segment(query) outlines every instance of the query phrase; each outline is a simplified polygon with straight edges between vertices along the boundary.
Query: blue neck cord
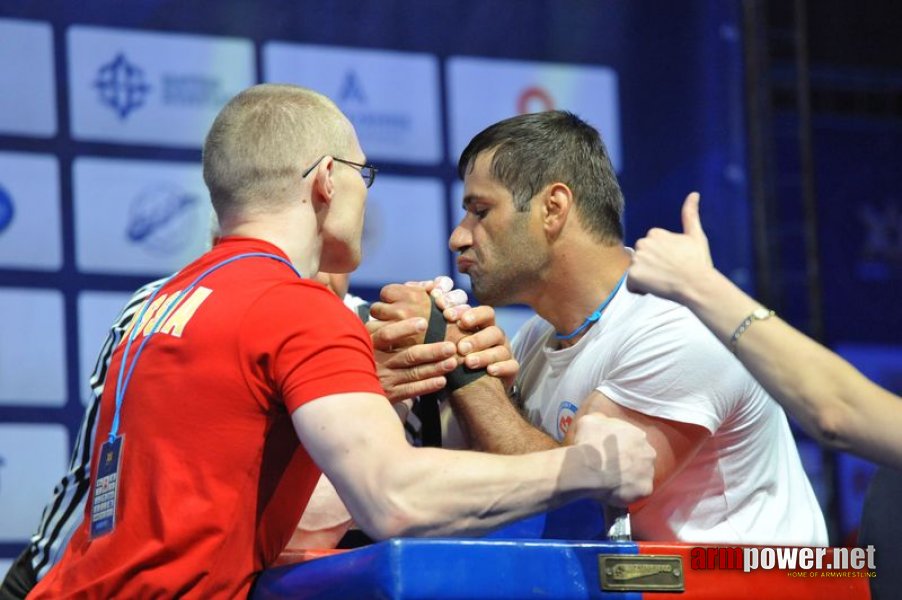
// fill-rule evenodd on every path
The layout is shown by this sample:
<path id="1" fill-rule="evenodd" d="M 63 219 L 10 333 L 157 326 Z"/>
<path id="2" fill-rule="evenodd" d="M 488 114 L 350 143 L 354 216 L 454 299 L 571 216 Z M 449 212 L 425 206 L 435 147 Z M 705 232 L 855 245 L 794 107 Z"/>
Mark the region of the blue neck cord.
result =
<path id="1" fill-rule="evenodd" d="M 179 293 L 173 301 L 169 302 L 163 314 L 158 317 L 151 330 L 144 338 L 138 348 L 126 373 L 126 366 L 132 342 L 138 334 L 139 330 L 146 328 L 142 324 L 144 314 L 151 305 L 159 292 L 173 277 L 168 278 L 160 287 L 156 289 L 144 304 L 141 310 L 135 319 L 135 324 L 126 342 L 118 375 L 115 399 L 115 410 L 112 424 L 108 437 L 109 442 L 113 443 L 118 434 L 121 409 L 125 393 L 138 360 L 150 338 L 154 335 L 165 321 L 170 312 L 178 305 L 183 297 L 192 290 L 209 274 L 228 264 L 241 259 L 253 257 L 264 257 L 279 261 L 289 266 L 301 278 L 301 273 L 285 258 L 272 254 L 260 252 L 237 255 L 224 260 L 209 268 L 201 274 L 187 287 Z"/>
<path id="2" fill-rule="evenodd" d="M 611 292 L 594 312 L 586 318 L 580 326 L 569 334 L 562 334 L 555 331 L 555 338 L 559 340 L 569 340 L 581 333 L 592 324 L 600 320 L 603 312 L 615 296 L 624 282 L 627 276 L 627 272 L 625 272 Z"/>

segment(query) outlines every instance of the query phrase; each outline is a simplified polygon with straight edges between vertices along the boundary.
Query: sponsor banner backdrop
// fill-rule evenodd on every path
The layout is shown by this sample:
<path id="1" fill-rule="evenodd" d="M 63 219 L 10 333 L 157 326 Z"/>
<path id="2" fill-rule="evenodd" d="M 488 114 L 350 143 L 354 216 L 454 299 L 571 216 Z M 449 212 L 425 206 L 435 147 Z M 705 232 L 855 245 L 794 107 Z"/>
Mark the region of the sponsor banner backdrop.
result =
<path id="1" fill-rule="evenodd" d="M 50 24 L 41 22 L 0 19 L 0 91 L 0 133 L 41 137 L 53 137 L 57 132 L 56 97 L 53 51 L 53 33 Z"/>
<path id="2" fill-rule="evenodd" d="M 47 270 L 54 271 L 62 267 L 62 252 L 60 210 L 59 169 L 56 157 L 48 155 L 0 152 L 0 267 L 7 268 Z"/>
<path id="3" fill-rule="evenodd" d="M 444 187 L 439 179 L 390 176 L 381 176 L 368 194 L 363 238 L 361 266 L 350 277 L 354 286 L 373 286 L 380 287 L 386 283 L 430 279 L 447 271 L 447 239 L 445 235 Z"/>
<path id="4" fill-rule="evenodd" d="M 211 208 L 200 165 L 191 163 L 160 162 L 79 157 L 73 163 L 73 187 L 76 233 L 76 261 L 80 270 L 91 272 L 154 275 L 168 274 L 177 270 L 204 252 L 211 238 Z"/>
<path id="5" fill-rule="evenodd" d="M 70 447 L 67 430 L 63 425 L 42 425 L 0 424 L 0 543 L 24 543 L 30 538 L 38 524 L 43 508 L 43 501 L 49 498 L 54 486 L 66 471 Z"/>
<path id="6" fill-rule="evenodd" d="M 79 26 L 73 26 L 67 31 L 71 121 L 71 134 L 76 139 L 200 148 L 211 123 L 222 106 L 235 94 L 256 82 L 254 50 L 251 41 L 234 38 L 147 32 Z"/>
<path id="7" fill-rule="evenodd" d="M 600 131 L 615 169 L 618 173 L 623 166 L 621 145 L 618 82 L 617 74 L 612 68 L 467 57 L 452 57 L 447 60 L 448 102 L 450 135 L 449 160 L 454 165 L 472 137 L 491 124 L 514 115 L 557 109 L 572 111 Z"/>
<path id="8" fill-rule="evenodd" d="M 370 159 L 421 164 L 435 164 L 441 162 L 443 149 L 440 120 L 438 60 L 432 55 L 305 45 L 271 42 L 263 46 L 264 79 L 269 82 L 292 83 L 312 88 L 330 97 L 348 117 L 354 125 L 364 151 Z"/>
<path id="9" fill-rule="evenodd" d="M 66 365 L 64 349 L 65 322 L 63 314 L 63 295 L 60 291 L 11 288 L 0 288 L 0 384 L 0 405 L 63 406 L 66 400 Z"/>
<path id="10" fill-rule="evenodd" d="M 90 377 L 95 368 L 96 360 L 113 322 L 132 294 L 127 292 L 105 292 L 98 291 L 80 293 L 78 298 L 79 360 L 79 389 L 83 404 L 87 405 L 91 399 Z"/>

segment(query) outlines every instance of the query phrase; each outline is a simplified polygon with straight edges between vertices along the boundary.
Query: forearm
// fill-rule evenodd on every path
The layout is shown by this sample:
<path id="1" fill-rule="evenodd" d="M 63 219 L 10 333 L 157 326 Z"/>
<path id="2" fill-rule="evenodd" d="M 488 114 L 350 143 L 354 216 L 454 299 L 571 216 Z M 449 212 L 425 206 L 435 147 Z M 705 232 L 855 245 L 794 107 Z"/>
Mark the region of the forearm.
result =
<path id="1" fill-rule="evenodd" d="M 472 449 L 499 454 L 521 454 L 560 447 L 559 443 L 524 419 L 519 410 L 507 395 L 499 379 L 486 376 L 450 394 L 451 405 L 456 417 L 462 422 Z"/>
<path id="2" fill-rule="evenodd" d="M 429 448 L 411 448 L 405 470 L 394 470 L 385 481 L 386 495 L 395 499 L 397 505 L 392 512 L 406 516 L 389 535 L 419 536 L 472 536 L 479 535 L 508 522 L 550 509 L 582 496 L 602 497 L 604 490 L 614 486 L 616 477 L 605 474 L 601 453 L 593 447 L 580 445 L 541 453 L 518 456 L 500 456 L 475 452 L 452 452 Z"/>
<path id="3" fill-rule="evenodd" d="M 293 424 L 308 453 L 330 478 L 358 526 L 375 538 L 411 535 L 479 534 L 511 520 L 560 505 L 578 497 L 587 496 L 624 505 L 651 493 L 654 453 L 641 430 L 618 421 L 590 415 L 581 419 L 574 445 L 541 453 L 513 456 L 412 447 L 406 441 L 398 418 L 383 397 L 369 393 L 348 393 L 323 397 L 303 404 L 292 413 Z"/>
<path id="4" fill-rule="evenodd" d="M 892 405 L 897 398 L 872 383 L 842 358 L 777 318 L 771 318 L 753 324 L 741 337 L 737 345 L 737 356 L 767 391 L 797 419 L 806 430 L 822 441 L 840 449 L 854 448 L 866 457 L 902 467 L 902 451 L 888 452 L 885 448 L 900 445 L 892 441 L 902 429 L 902 410 Z M 714 271 L 694 285 L 681 300 L 727 345 L 737 325 L 760 304 L 743 292 L 720 273 Z"/>

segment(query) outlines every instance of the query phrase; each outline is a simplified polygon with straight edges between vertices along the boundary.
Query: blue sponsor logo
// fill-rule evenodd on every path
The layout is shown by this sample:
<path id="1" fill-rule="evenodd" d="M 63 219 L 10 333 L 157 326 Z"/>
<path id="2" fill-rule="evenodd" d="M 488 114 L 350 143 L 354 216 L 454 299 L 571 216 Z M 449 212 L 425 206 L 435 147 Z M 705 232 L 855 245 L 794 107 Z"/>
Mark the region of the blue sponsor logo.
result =
<path id="1" fill-rule="evenodd" d="M 199 197 L 170 184 L 160 184 L 144 190 L 133 202 L 130 208 L 126 236 L 129 241 L 157 254 L 174 254 L 184 249 L 196 238 L 201 225 L 197 208 L 201 202 Z"/>
<path id="2" fill-rule="evenodd" d="M 143 69 L 128 61 L 124 54 L 120 52 L 111 62 L 100 67 L 94 86 L 98 91 L 101 102 L 114 110 L 122 120 L 126 119 L 131 113 L 145 104 L 153 87 L 146 81 Z M 203 75 L 187 74 L 164 74 L 160 76 L 158 94 L 161 104 L 183 107 L 214 105 L 218 107 L 223 105 L 229 100 L 229 93 L 223 90 L 219 79 Z"/>
<path id="3" fill-rule="evenodd" d="M 385 110 L 369 108 L 367 95 L 361 79 L 355 70 L 349 69 L 345 75 L 340 89 L 337 95 L 339 106 L 354 126 L 361 138 L 370 141 L 379 141 L 400 143 L 410 132 L 412 128 L 412 120 L 409 114 L 395 110 Z"/>
<path id="4" fill-rule="evenodd" d="M 345 75 L 338 97 L 340 102 L 356 101 L 362 103 L 366 103 L 366 96 L 364 92 L 363 87 L 355 71 L 349 70 Z"/>
<path id="5" fill-rule="evenodd" d="M 224 90 L 220 80 L 206 75 L 185 74 L 163 74 L 161 78 L 161 100 L 164 105 L 187 107 L 222 106 L 229 100 L 230 94 Z"/>
<path id="6" fill-rule="evenodd" d="M 146 83 L 143 70 L 129 62 L 121 51 L 111 62 L 101 67 L 94 82 L 94 86 L 98 91 L 101 102 L 114 110 L 118 115 L 120 119 L 125 120 L 131 112 L 143 106 L 151 89 L 150 85 Z"/>
<path id="7" fill-rule="evenodd" d="M 1 185 L 0 187 L 0 233 L 7 229 L 14 217 L 15 211 L 11 196 L 9 194 Z"/>

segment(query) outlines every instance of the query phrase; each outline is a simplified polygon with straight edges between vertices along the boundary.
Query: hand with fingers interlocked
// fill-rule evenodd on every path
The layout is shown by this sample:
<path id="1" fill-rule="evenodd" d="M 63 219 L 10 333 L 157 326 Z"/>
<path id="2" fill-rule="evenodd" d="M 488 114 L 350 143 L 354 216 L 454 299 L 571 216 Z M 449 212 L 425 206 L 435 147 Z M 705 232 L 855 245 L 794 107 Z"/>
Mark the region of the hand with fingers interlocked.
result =
<path id="1" fill-rule="evenodd" d="M 504 332 L 494 323 L 494 310 L 485 306 L 473 308 L 468 305 L 466 292 L 453 288 L 453 282 L 449 277 L 441 276 L 430 281 L 388 285 L 381 290 L 380 300 L 371 307 L 372 320 L 366 325 L 373 340 L 379 377 L 387 397 L 393 403 L 416 396 L 440 391 L 447 383 L 445 376 L 462 363 L 472 369 L 487 368 L 488 374 L 501 378 L 509 387 L 520 367 L 513 359 Z M 427 342 L 426 336 L 433 301 L 447 321 L 444 341 Z"/>

